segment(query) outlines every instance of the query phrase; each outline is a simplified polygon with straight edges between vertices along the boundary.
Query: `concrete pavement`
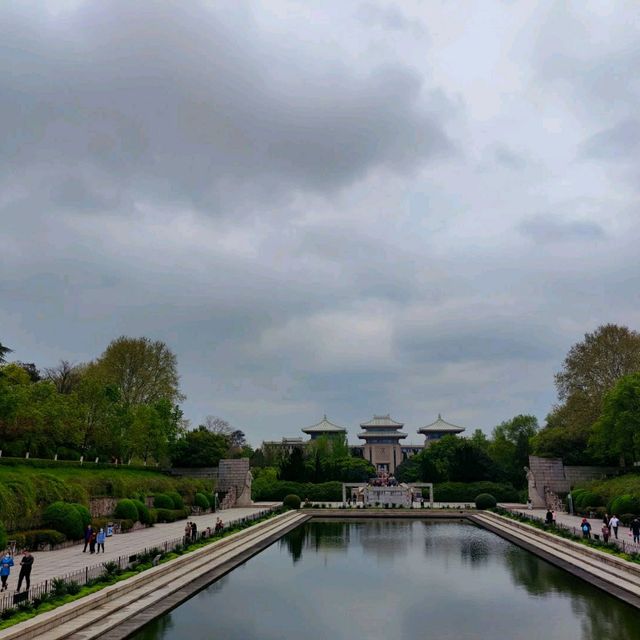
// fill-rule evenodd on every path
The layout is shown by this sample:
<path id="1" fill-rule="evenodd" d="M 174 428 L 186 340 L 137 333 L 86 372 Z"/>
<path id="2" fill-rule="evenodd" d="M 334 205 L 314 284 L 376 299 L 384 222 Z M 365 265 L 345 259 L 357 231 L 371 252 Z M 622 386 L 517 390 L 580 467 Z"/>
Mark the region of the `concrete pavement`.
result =
<path id="1" fill-rule="evenodd" d="M 83 543 L 59 550 L 32 553 L 35 559 L 31 576 L 32 585 L 111 560 L 117 560 L 119 556 L 132 555 L 150 547 L 159 546 L 166 541 L 184 536 L 185 519 L 170 523 L 164 523 L 133 532 L 115 535 L 105 541 L 105 554 L 82 553 Z M 225 524 L 236 521 L 272 506 L 275 503 L 256 503 L 254 507 L 236 508 L 191 517 L 187 520 L 195 522 L 200 532 L 207 527 L 214 527 L 217 517 L 220 517 Z M 15 558 L 16 565 L 9 579 L 9 590 L 14 591 L 17 585 L 19 569 L 20 555 Z"/>

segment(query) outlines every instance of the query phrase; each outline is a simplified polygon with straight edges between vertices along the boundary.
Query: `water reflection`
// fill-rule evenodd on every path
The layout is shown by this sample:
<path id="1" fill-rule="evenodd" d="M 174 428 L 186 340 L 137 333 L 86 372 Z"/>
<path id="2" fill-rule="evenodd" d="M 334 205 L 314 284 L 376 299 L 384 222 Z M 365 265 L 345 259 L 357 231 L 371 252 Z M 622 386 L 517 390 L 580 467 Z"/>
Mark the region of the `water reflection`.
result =
<path id="1" fill-rule="evenodd" d="M 304 636 L 305 640 L 390 639 L 487 640 L 499 637 L 514 640 L 537 640 L 541 638 L 561 638 L 565 640 L 634 640 L 640 637 L 638 611 L 478 527 L 457 522 L 386 520 L 337 522 L 328 520 L 308 523 L 290 532 L 270 548 L 201 593 L 136 636 L 137 640 L 205 640 L 214 636 L 231 640 L 293 640 Z"/>

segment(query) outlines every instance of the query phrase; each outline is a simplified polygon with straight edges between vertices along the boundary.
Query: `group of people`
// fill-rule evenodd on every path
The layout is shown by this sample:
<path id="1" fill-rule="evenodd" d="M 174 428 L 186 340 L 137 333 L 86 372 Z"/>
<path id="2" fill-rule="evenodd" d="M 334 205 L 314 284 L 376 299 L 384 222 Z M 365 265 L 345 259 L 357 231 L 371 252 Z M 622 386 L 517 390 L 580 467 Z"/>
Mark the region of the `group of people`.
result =
<path id="1" fill-rule="evenodd" d="M 86 553 L 88 547 L 91 554 L 102 552 L 105 553 L 105 546 L 106 534 L 103 528 L 100 528 L 97 532 L 90 524 L 85 528 L 83 553 Z"/>
<path id="2" fill-rule="evenodd" d="M 185 533 L 185 542 L 196 542 L 198 535 L 197 523 L 191 521 L 187 521 L 184 531 Z"/>
<path id="3" fill-rule="evenodd" d="M 389 474 L 385 472 L 379 472 L 377 477 L 371 480 L 370 484 L 373 486 L 398 486 L 398 481 L 394 476 Z"/>
<path id="4" fill-rule="evenodd" d="M 25 582 L 25 589 L 28 591 L 30 587 L 30 579 L 34 558 L 29 551 L 23 552 L 20 564 L 20 570 L 18 582 L 17 591 L 20 591 L 23 581 Z M 14 563 L 13 556 L 10 550 L 7 550 L 4 555 L 0 560 L 0 580 L 1 586 L 0 591 L 6 591 L 8 588 L 8 580 Z"/>
<path id="5" fill-rule="evenodd" d="M 615 514 L 610 517 L 606 512 L 603 517 L 601 531 L 602 538 L 605 543 L 607 543 L 613 533 L 615 539 L 618 540 L 618 533 L 620 522 L 619 518 Z M 583 518 L 580 527 L 584 538 L 591 538 L 592 527 L 587 518 Z M 640 541 L 640 521 L 636 517 L 631 524 L 630 531 L 633 532 L 634 542 Z M 637 522 L 637 526 L 633 524 Z"/>

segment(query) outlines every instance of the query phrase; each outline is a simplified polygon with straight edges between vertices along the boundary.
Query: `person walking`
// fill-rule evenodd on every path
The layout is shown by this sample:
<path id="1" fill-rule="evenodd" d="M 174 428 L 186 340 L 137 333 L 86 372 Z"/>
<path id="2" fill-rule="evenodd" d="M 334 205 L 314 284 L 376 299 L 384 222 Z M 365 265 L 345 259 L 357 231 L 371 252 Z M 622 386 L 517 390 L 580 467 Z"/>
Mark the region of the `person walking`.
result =
<path id="1" fill-rule="evenodd" d="M 603 517 L 603 524 L 609 526 L 609 523 L 610 519 L 607 513 L 605 513 Z"/>
<path id="2" fill-rule="evenodd" d="M 640 521 L 636 516 L 631 522 L 630 527 L 630 531 L 633 536 L 633 543 L 640 543 Z"/>
<path id="3" fill-rule="evenodd" d="M 610 536 L 610 530 L 608 524 L 603 524 L 601 530 L 601 531 L 605 544 L 609 542 L 608 541 Z"/>
<path id="4" fill-rule="evenodd" d="M 95 553 L 96 546 L 97 532 L 94 530 L 92 530 L 91 537 L 89 541 L 90 553 L 93 554 Z"/>
<path id="5" fill-rule="evenodd" d="M 104 530 L 100 528 L 96 538 L 97 548 L 97 553 L 99 553 L 101 549 L 104 555 L 105 552 L 104 544 L 105 542 L 106 536 Z"/>
<path id="6" fill-rule="evenodd" d="M 609 521 L 609 525 L 612 531 L 616 540 L 618 539 L 618 530 L 620 521 L 615 514 L 614 514 Z"/>
<path id="7" fill-rule="evenodd" d="M 88 524 L 86 528 L 84 536 L 84 544 L 83 553 L 86 552 L 87 548 L 90 544 L 93 533 L 92 525 Z"/>
<path id="8" fill-rule="evenodd" d="M 590 539 L 591 526 L 587 519 L 583 517 L 581 525 L 581 529 L 583 534 L 583 538 L 588 539 Z"/>
<path id="9" fill-rule="evenodd" d="M 191 522 L 191 539 L 194 543 L 197 539 L 197 526 L 195 522 Z"/>
<path id="10" fill-rule="evenodd" d="M 26 591 L 30 590 L 30 577 L 34 561 L 34 557 L 30 553 L 29 551 L 25 551 L 21 560 L 20 565 L 20 570 L 18 582 L 17 591 L 20 591 L 23 580 L 24 579 L 26 583 Z"/>
<path id="11" fill-rule="evenodd" d="M 1 587 L 0 591 L 4 591 L 8 589 L 7 584 L 11 569 L 14 565 L 13 557 L 8 549 L 0 561 L 0 577 Z"/>
<path id="12" fill-rule="evenodd" d="M 550 527 L 553 523 L 553 515 L 552 511 L 548 507 L 545 518 L 545 524 Z"/>
<path id="13" fill-rule="evenodd" d="M 191 522 L 187 520 L 184 531 L 184 544 L 188 544 L 191 534 Z"/>

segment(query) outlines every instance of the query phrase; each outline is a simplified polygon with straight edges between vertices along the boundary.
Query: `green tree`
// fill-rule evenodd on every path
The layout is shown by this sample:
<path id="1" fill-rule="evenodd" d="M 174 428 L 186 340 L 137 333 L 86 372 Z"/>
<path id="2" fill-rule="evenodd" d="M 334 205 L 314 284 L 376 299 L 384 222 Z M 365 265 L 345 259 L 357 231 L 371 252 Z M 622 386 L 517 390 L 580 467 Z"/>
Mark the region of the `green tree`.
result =
<path id="1" fill-rule="evenodd" d="M 524 467 L 528 465 L 528 459 L 531 449 L 531 440 L 538 431 L 537 417 L 530 415 L 519 415 L 509 420 L 503 422 L 493 429 L 493 438 L 489 448 L 489 454 L 493 462 L 502 473 L 502 478 L 511 482 L 516 486 L 523 486 L 525 480 Z"/>
<path id="2" fill-rule="evenodd" d="M 0 344 L 0 364 L 2 364 L 6 362 L 6 356 L 11 353 L 13 352 L 13 350 L 5 346 L 1 343 Z"/>
<path id="3" fill-rule="evenodd" d="M 165 399 L 173 403 L 184 398 L 179 390 L 179 380 L 176 357 L 163 341 L 152 341 L 147 338 L 132 338 L 121 336 L 110 343 L 97 362 L 100 371 L 105 382 L 114 384 L 119 388 L 123 402 L 129 406 L 153 403 Z"/>
<path id="4" fill-rule="evenodd" d="M 203 424 L 196 429 L 185 433 L 176 442 L 171 453 L 171 460 L 174 467 L 211 467 L 217 465 L 228 449 L 228 441 L 226 437 L 208 430 Z"/>
<path id="5" fill-rule="evenodd" d="M 602 415 L 595 425 L 590 440 L 591 448 L 601 461 L 608 462 L 618 459 L 623 466 L 632 464 L 640 459 L 640 372 L 620 378 L 613 388 L 605 396 Z"/>

